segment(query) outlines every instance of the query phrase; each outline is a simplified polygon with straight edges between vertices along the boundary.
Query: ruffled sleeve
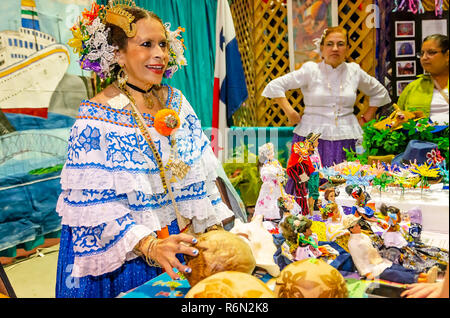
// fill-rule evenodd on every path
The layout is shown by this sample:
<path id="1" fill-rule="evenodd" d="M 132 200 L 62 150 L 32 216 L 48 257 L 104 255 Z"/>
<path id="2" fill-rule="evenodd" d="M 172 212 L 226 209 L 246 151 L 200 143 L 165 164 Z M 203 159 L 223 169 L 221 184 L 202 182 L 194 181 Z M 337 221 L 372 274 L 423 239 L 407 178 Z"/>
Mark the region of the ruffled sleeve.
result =
<path id="1" fill-rule="evenodd" d="M 146 181 L 143 174 L 136 174 L 134 179 L 131 172 L 115 164 L 115 155 L 111 149 L 110 136 L 107 132 L 114 131 L 113 127 L 118 123 L 126 123 L 121 113 L 113 113 L 110 117 L 111 123 L 103 120 L 101 107 L 92 107 L 86 104 L 81 104 L 78 118 L 71 130 L 68 146 L 68 158 L 61 174 L 61 180 L 62 192 L 58 200 L 56 210 L 62 218 L 62 224 L 70 226 L 72 231 L 72 241 L 74 253 L 74 264 L 72 272 L 72 277 L 79 277 L 91 275 L 97 276 L 115 270 L 126 261 L 138 257 L 132 251 L 135 245 L 143 238 L 159 228 L 157 220 L 152 220 L 153 228 L 146 225 L 140 225 L 135 222 L 129 202 L 129 196 L 133 193 L 132 189 L 141 189 L 147 192 L 151 191 L 150 183 Z M 145 171 L 143 166 L 135 165 L 135 171 Z M 128 180 L 133 183 L 124 184 L 124 180 Z"/>

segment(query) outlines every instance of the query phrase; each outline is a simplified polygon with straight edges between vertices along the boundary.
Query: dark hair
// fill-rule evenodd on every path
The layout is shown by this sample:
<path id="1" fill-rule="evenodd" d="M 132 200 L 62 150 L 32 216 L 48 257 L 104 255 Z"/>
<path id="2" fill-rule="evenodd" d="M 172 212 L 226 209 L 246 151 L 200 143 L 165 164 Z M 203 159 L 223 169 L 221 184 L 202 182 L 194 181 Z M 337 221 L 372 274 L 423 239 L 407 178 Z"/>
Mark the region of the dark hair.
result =
<path id="1" fill-rule="evenodd" d="M 382 215 L 387 216 L 388 211 L 389 212 L 397 214 L 401 212 L 400 211 L 397 207 L 393 206 L 388 206 L 385 204 L 383 202 L 379 209 L 382 214 Z"/>
<path id="2" fill-rule="evenodd" d="M 110 30 L 108 41 L 112 46 L 116 46 L 120 49 L 126 49 L 127 47 L 128 37 L 124 31 L 120 27 L 110 23 L 106 23 L 106 28 L 109 28 Z M 123 9 L 131 14 L 134 18 L 132 23 L 136 23 L 140 20 L 146 18 L 152 18 L 158 20 L 163 25 L 161 18 L 154 13 L 138 7 L 124 7 Z"/>
<path id="3" fill-rule="evenodd" d="M 448 36 L 441 34 L 433 34 L 426 37 L 425 38 L 422 43 L 424 43 L 427 41 L 431 40 L 435 40 L 438 44 L 440 48 L 444 51 L 444 53 L 448 51 L 449 49 L 449 40 Z"/>

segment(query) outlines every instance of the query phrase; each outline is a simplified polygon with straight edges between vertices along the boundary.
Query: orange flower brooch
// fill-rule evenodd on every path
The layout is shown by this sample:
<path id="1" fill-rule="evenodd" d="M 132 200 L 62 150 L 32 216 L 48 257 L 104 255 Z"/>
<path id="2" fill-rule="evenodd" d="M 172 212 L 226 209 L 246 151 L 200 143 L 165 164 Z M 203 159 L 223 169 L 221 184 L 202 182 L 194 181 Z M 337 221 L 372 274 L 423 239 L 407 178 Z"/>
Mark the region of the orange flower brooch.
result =
<path id="1" fill-rule="evenodd" d="M 155 114 L 154 127 L 157 132 L 164 136 L 168 136 L 172 134 L 180 125 L 180 120 L 178 115 L 176 111 L 172 109 L 163 109 L 158 111 L 156 115 Z"/>

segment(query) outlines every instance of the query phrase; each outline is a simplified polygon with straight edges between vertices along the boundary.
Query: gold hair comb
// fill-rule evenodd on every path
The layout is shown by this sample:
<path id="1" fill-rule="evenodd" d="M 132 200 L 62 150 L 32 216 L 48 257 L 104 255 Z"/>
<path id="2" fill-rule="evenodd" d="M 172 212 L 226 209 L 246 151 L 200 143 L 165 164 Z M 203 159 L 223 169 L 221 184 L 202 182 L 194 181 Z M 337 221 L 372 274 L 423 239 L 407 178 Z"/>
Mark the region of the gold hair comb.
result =
<path id="1" fill-rule="evenodd" d="M 117 26 L 121 28 L 125 32 L 128 37 L 135 37 L 137 29 L 136 28 L 136 24 L 131 22 L 136 18 L 131 14 L 122 8 L 127 7 L 136 7 L 135 1 L 131 0 L 110 0 L 106 9 L 105 20 L 107 22 Z"/>

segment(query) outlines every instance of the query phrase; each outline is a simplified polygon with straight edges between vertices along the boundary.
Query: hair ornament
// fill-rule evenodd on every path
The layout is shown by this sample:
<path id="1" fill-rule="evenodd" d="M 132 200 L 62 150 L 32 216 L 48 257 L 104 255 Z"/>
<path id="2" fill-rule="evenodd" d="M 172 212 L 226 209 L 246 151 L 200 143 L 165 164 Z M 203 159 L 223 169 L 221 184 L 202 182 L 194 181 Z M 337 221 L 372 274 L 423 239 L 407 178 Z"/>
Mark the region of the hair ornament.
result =
<path id="1" fill-rule="evenodd" d="M 132 23 L 135 19 L 132 14 L 123 9 L 125 7 L 131 8 L 136 6 L 135 2 L 131 0 L 110 0 L 106 9 L 105 18 L 105 22 L 110 23 L 119 27 L 126 33 L 127 37 L 134 37 L 137 31 L 136 24 Z"/>
<path id="2" fill-rule="evenodd" d="M 184 44 L 184 40 L 181 36 L 181 32 L 185 32 L 185 28 L 179 27 L 174 31 L 170 31 L 171 24 L 167 22 L 164 24 L 166 31 L 167 37 L 169 44 L 169 59 L 168 66 L 163 76 L 170 79 L 176 71 L 182 66 L 186 66 L 187 62 L 183 52 L 186 48 Z"/>
<path id="3" fill-rule="evenodd" d="M 81 68 L 85 70 L 93 71 L 103 80 L 111 76 L 111 72 L 117 62 L 115 51 L 119 48 L 108 44 L 110 29 L 106 27 L 106 22 L 120 27 L 128 37 L 135 37 L 137 30 L 133 15 L 125 10 L 127 8 L 133 8 L 137 7 L 133 0 L 110 0 L 106 7 L 93 2 L 90 10 L 85 9 L 74 25 L 71 29 L 73 38 L 68 41 L 68 45 L 73 48 L 73 52 L 79 55 L 79 63 Z M 176 71 L 182 66 L 188 65 L 184 54 L 185 46 L 181 37 L 181 32 L 185 32 L 184 28 L 179 27 L 174 31 L 170 31 L 170 23 L 164 24 L 169 45 L 169 59 L 168 66 L 163 76 L 170 79 Z"/>
<path id="4" fill-rule="evenodd" d="M 109 45 L 107 39 L 109 34 L 109 30 L 105 28 L 105 24 L 101 21 L 105 13 L 105 6 L 101 6 L 94 2 L 89 12 L 86 8 L 83 12 L 81 17 L 78 17 L 77 21 L 71 29 L 74 38 L 70 39 L 68 43 L 73 49 L 74 53 L 78 53 L 80 57 L 79 63 L 82 69 L 93 71 L 102 79 L 104 79 L 110 76 L 111 66 L 117 61 L 114 52 L 116 47 Z"/>

